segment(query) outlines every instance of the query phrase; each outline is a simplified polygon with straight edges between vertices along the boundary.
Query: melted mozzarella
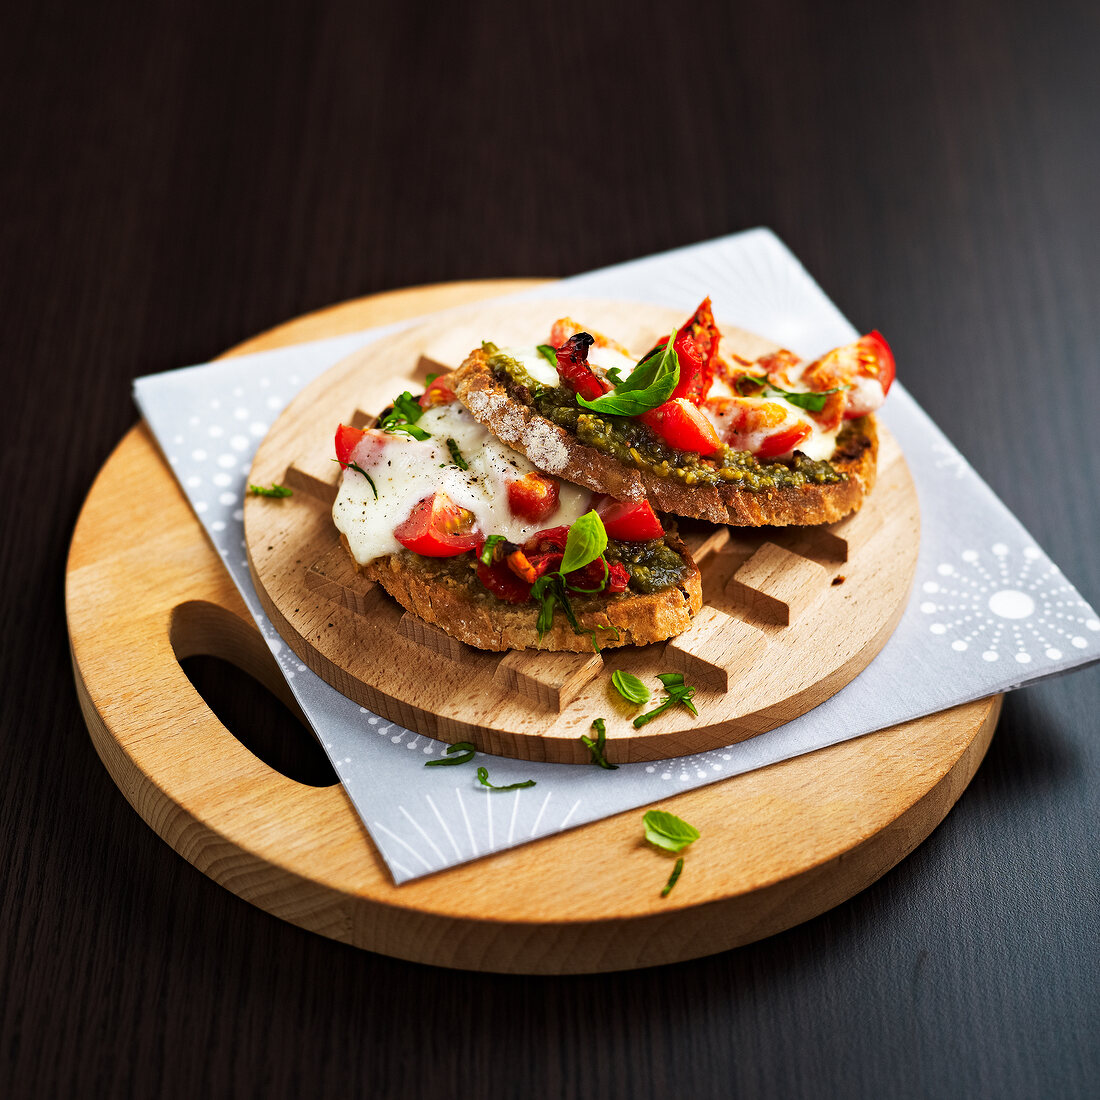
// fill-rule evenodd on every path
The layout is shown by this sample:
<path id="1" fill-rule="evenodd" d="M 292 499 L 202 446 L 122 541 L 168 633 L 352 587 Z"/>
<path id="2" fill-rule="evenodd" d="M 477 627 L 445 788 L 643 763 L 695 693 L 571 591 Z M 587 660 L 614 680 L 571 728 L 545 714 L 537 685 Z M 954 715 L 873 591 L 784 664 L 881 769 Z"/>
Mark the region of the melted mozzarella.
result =
<path id="1" fill-rule="evenodd" d="M 590 507 L 590 491 L 564 482 L 559 483 L 559 508 L 544 520 L 532 523 L 514 516 L 508 505 L 507 485 L 536 469 L 524 456 L 508 448 L 479 424 L 456 402 L 426 410 L 416 425 L 431 434 L 430 440 L 416 441 L 404 435 L 369 432 L 354 450 L 350 459 L 369 474 L 377 490 L 377 500 L 367 479 L 352 469 L 345 469 L 333 510 L 334 525 L 346 536 L 355 560 L 361 564 L 403 549 L 393 533 L 419 501 L 441 490 L 458 506 L 472 511 L 481 534 L 501 534 L 509 541 L 520 545 L 539 530 L 572 523 Z M 455 465 L 446 439 L 454 439 L 470 469 L 464 471 Z"/>
<path id="2" fill-rule="evenodd" d="M 560 380 L 556 367 L 538 352 L 537 348 L 502 348 L 504 354 L 521 363 L 529 375 L 538 382 L 549 387 L 560 385 Z M 635 365 L 635 361 L 614 348 L 591 346 L 588 355 L 588 363 L 603 375 L 613 367 L 618 367 L 624 377 L 630 373 Z"/>

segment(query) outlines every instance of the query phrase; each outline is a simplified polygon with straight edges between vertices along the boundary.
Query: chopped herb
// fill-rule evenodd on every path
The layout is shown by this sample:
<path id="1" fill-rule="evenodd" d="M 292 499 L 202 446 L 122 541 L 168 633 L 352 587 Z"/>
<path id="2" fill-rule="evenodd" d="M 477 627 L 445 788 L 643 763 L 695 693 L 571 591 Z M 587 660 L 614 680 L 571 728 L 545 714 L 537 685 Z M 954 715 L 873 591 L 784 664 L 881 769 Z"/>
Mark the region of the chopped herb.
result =
<path id="1" fill-rule="evenodd" d="M 274 484 L 269 488 L 253 484 L 249 484 L 249 492 L 253 495 L 274 498 L 285 498 L 293 495 L 293 490 L 285 485 Z"/>
<path id="2" fill-rule="evenodd" d="M 498 786 L 489 782 L 487 769 L 480 766 L 477 770 L 477 778 L 482 785 L 493 790 L 504 791 L 520 789 L 532 787 L 537 784 L 535 780 L 529 780 L 522 782 Z"/>
<path id="3" fill-rule="evenodd" d="M 558 364 L 556 350 L 549 345 L 538 345 L 537 351 L 556 369 Z"/>
<path id="4" fill-rule="evenodd" d="M 824 409 L 828 395 L 848 390 L 851 386 L 841 386 L 821 391 L 806 392 L 785 390 L 770 383 L 767 377 L 748 374 L 742 376 L 757 385 L 767 387 L 763 397 L 780 397 L 795 406 L 811 412 L 820 412 Z"/>
<path id="5" fill-rule="evenodd" d="M 610 392 L 592 400 L 577 396 L 577 403 L 585 408 L 603 415 L 636 416 L 657 407 L 669 399 L 679 380 L 679 363 L 674 347 L 676 333 L 675 329 L 663 346 L 659 346 L 634 367 L 630 375 L 620 381 L 617 373 L 615 388 Z"/>
<path id="6" fill-rule="evenodd" d="M 399 432 L 406 434 L 419 441 L 429 439 L 431 434 L 415 426 L 424 411 L 417 400 L 408 390 L 394 399 L 392 411 L 382 418 L 378 425 L 380 429 L 391 434 Z"/>
<path id="7" fill-rule="evenodd" d="M 649 701 L 650 693 L 640 679 L 632 674 L 621 670 L 615 670 L 612 674 L 612 684 L 622 697 L 628 701 L 637 705 L 641 705 Z"/>
<path id="8" fill-rule="evenodd" d="M 460 742 L 448 746 L 445 751 L 446 757 L 427 761 L 424 766 L 451 766 L 464 764 L 473 759 L 476 754 L 476 747 L 471 742 Z M 458 756 L 452 755 L 460 752 Z"/>
<path id="9" fill-rule="evenodd" d="M 492 535 L 487 537 L 480 553 L 479 559 L 484 565 L 489 566 L 493 565 L 494 551 L 496 546 L 507 541 L 503 535 Z"/>
<path id="10" fill-rule="evenodd" d="M 677 673 L 658 674 L 666 692 L 666 698 L 654 709 L 634 719 L 633 724 L 636 729 L 644 725 L 676 703 L 682 705 L 697 717 L 698 712 L 692 700 L 696 690 L 693 686 L 685 685 L 683 674 Z"/>
<path id="11" fill-rule="evenodd" d="M 671 852 L 679 852 L 699 838 L 701 834 L 698 830 L 675 815 L 662 810 L 649 810 L 642 816 L 646 840 L 658 847 Z"/>
<path id="12" fill-rule="evenodd" d="M 426 385 L 430 386 L 433 381 L 439 377 L 441 372 L 433 372 L 426 375 Z"/>
<path id="13" fill-rule="evenodd" d="M 378 500 L 378 493 L 377 488 L 373 479 L 362 467 L 355 463 L 348 463 L 347 467 L 362 475 L 367 480 L 371 487 L 374 494 L 374 498 Z"/>
<path id="14" fill-rule="evenodd" d="M 677 861 L 667 883 L 661 892 L 661 898 L 667 897 L 677 882 L 683 869 L 684 861 L 681 856 Z"/>
<path id="15" fill-rule="evenodd" d="M 605 755 L 604 750 L 606 739 L 605 719 L 599 718 L 592 722 L 592 727 L 596 732 L 597 736 L 595 741 L 586 735 L 581 735 L 580 740 L 589 750 L 593 758 L 591 762 L 607 770 L 617 770 L 618 766 L 608 762 Z"/>
<path id="16" fill-rule="evenodd" d="M 460 451 L 458 443 L 452 438 L 448 437 L 446 441 L 447 446 L 451 454 L 454 465 L 463 470 L 468 470 L 469 466 L 467 462 Z"/>

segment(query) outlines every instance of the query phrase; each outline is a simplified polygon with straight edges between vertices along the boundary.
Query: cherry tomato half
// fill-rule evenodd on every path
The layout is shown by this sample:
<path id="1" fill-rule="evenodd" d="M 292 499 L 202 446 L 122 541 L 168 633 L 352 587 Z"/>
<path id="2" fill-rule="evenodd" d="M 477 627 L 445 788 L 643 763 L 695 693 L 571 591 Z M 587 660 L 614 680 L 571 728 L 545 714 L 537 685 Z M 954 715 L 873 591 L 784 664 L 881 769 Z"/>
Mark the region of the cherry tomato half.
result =
<path id="1" fill-rule="evenodd" d="M 794 415 L 782 402 L 734 397 L 730 398 L 714 398 L 707 401 L 705 407 L 718 423 L 718 432 L 724 442 L 735 450 L 748 451 L 759 459 L 772 459 L 788 454 L 813 432 L 811 425 Z"/>
<path id="2" fill-rule="evenodd" d="M 474 549 L 482 540 L 472 513 L 455 505 L 445 493 L 437 492 L 415 504 L 408 518 L 394 530 L 394 535 L 401 544 L 414 553 L 431 557 L 450 557 Z"/>
<path id="3" fill-rule="evenodd" d="M 448 380 L 450 375 L 441 375 L 432 381 L 428 386 L 424 394 L 419 397 L 418 402 L 421 407 L 426 409 L 432 407 L 451 403 L 456 400 L 456 395 Z"/>
<path id="4" fill-rule="evenodd" d="M 610 497 L 597 497 L 593 502 L 593 506 L 600 516 L 609 537 L 624 541 L 646 541 L 662 537 L 664 533 L 663 528 L 647 499 L 637 502 L 617 501 Z"/>
<path id="5" fill-rule="evenodd" d="M 539 522 L 549 517 L 559 508 L 559 483 L 553 479 L 533 471 L 507 485 L 509 508 L 515 516 L 533 522 Z"/>
<path id="6" fill-rule="evenodd" d="M 638 418 L 650 427 L 674 449 L 708 455 L 719 449 L 721 441 L 713 426 L 692 402 L 684 398 L 670 399 L 656 408 L 641 414 Z"/>
<path id="7" fill-rule="evenodd" d="M 339 424 L 335 434 L 335 448 L 337 460 L 345 467 L 351 460 L 351 455 L 357 445 L 365 434 L 365 431 L 345 424 Z"/>

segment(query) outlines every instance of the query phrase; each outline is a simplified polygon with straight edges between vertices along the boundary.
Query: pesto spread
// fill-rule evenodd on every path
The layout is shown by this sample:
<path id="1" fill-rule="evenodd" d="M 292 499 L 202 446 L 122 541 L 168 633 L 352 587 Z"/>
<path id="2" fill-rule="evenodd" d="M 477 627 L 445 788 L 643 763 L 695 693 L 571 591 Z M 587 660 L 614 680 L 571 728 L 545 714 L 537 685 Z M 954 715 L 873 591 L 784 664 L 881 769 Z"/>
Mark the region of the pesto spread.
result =
<path id="1" fill-rule="evenodd" d="M 710 456 L 676 450 L 659 438 L 647 425 L 632 417 L 595 414 L 577 405 L 574 392 L 565 386 L 545 386 L 534 379 L 520 362 L 501 352 L 494 344 L 483 345 L 494 377 L 505 386 L 511 398 L 534 408 L 540 415 L 574 434 L 581 442 L 629 466 L 690 485 L 731 485 L 753 492 L 812 484 L 828 484 L 842 481 L 846 477 L 827 460 L 812 460 L 797 451 L 791 459 L 780 461 L 760 461 L 748 451 L 736 451 L 725 445 Z M 836 442 L 839 450 L 843 445 L 845 428 Z"/>

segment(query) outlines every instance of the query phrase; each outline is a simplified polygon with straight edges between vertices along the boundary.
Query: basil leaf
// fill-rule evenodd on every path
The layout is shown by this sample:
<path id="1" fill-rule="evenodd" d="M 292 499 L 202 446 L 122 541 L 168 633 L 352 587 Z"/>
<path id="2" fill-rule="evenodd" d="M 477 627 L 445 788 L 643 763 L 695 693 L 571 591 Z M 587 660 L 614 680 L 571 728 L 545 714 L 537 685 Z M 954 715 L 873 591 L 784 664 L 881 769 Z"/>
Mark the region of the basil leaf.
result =
<path id="1" fill-rule="evenodd" d="M 650 693 L 640 679 L 632 674 L 621 670 L 615 670 L 612 674 L 611 680 L 614 687 L 625 700 L 640 706 L 650 700 Z"/>
<path id="2" fill-rule="evenodd" d="M 585 735 L 581 735 L 579 739 L 589 750 L 592 756 L 592 763 L 606 770 L 617 770 L 618 766 L 610 763 L 605 759 L 604 748 L 606 740 L 606 733 L 605 722 L 601 717 L 592 722 L 592 728 L 598 733 L 595 741 Z"/>
<path id="3" fill-rule="evenodd" d="M 552 346 L 543 344 L 545 345 L 538 345 L 537 350 L 556 370 L 558 365 L 556 350 Z"/>
<path id="4" fill-rule="evenodd" d="M 446 440 L 446 444 L 449 450 L 455 465 L 462 470 L 469 470 L 468 462 L 464 459 L 457 442 L 449 436 Z"/>
<path id="5" fill-rule="evenodd" d="M 378 426 L 382 430 L 391 434 L 399 432 L 406 434 L 419 441 L 423 441 L 430 438 L 430 433 L 414 426 L 425 410 L 421 408 L 417 399 L 409 391 L 405 391 L 393 400 L 393 410 L 382 418 Z"/>
<path id="6" fill-rule="evenodd" d="M 602 414 L 633 416 L 657 407 L 669 399 L 679 380 L 679 363 L 674 347 L 675 329 L 662 349 L 660 347 L 636 365 L 631 374 L 616 385 L 614 391 L 592 400 L 577 395 L 577 403 L 590 410 Z"/>
<path id="7" fill-rule="evenodd" d="M 289 487 L 273 483 L 271 487 L 269 488 L 253 484 L 249 484 L 249 492 L 253 495 L 274 498 L 285 498 L 293 495 L 293 490 Z"/>
<path id="8" fill-rule="evenodd" d="M 497 786 L 489 782 L 487 769 L 480 766 L 477 770 L 477 778 L 482 785 L 493 790 L 504 791 L 528 788 L 536 785 L 536 780 L 530 780 L 510 784 Z"/>
<path id="9" fill-rule="evenodd" d="M 663 898 L 668 896 L 678 880 L 683 869 L 684 861 L 681 856 L 677 861 L 666 885 L 662 890 L 660 896 Z"/>
<path id="10" fill-rule="evenodd" d="M 494 549 L 498 544 L 506 542 L 505 536 L 500 535 L 491 535 L 486 539 L 478 559 L 485 565 L 490 567 L 493 563 Z"/>
<path id="11" fill-rule="evenodd" d="M 564 555 L 558 571 L 564 575 L 584 567 L 602 556 L 607 547 L 607 535 L 602 521 L 596 511 L 592 510 L 578 518 L 569 529 Z"/>
<path id="12" fill-rule="evenodd" d="M 834 393 L 845 391 L 851 388 L 847 386 L 835 387 L 827 390 L 806 392 L 798 391 L 789 391 L 771 384 L 766 377 L 747 374 L 742 376 L 757 385 L 766 387 L 766 392 L 762 395 L 764 398 L 779 397 L 795 406 L 811 412 L 821 412 L 825 407 L 828 396 Z"/>
<path id="13" fill-rule="evenodd" d="M 699 838 L 701 834 L 698 830 L 675 815 L 662 810 L 649 810 L 643 816 L 643 823 L 645 831 L 645 839 L 656 846 L 672 852 L 679 852 Z"/>
<path id="14" fill-rule="evenodd" d="M 426 375 L 426 385 L 430 386 L 432 382 L 440 376 L 442 372 L 433 372 Z"/>
<path id="15" fill-rule="evenodd" d="M 440 758 L 428 761 L 423 766 L 452 766 L 466 763 L 473 759 L 476 754 L 476 747 L 471 742 L 460 742 L 448 746 L 445 751 L 447 758 Z M 458 756 L 452 756 L 456 753 L 462 753 Z"/>
<path id="16" fill-rule="evenodd" d="M 346 468 L 349 468 L 359 473 L 367 480 L 371 487 L 374 494 L 374 499 L 378 500 L 378 493 L 377 488 L 371 476 L 356 463 L 348 463 Z"/>
<path id="17" fill-rule="evenodd" d="M 640 728 L 675 704 L 679 704 L 683 706 L 693 714 L 697 716 L 698 712 L 692 700 L 696 691 L 695 687 L 685 684 L 683 675 L 679 673 L 666 673 L 657 675 L 666 689 L 667 696 L 656 708 L 634 719 L 633 724 L 635 728 Z"/>

